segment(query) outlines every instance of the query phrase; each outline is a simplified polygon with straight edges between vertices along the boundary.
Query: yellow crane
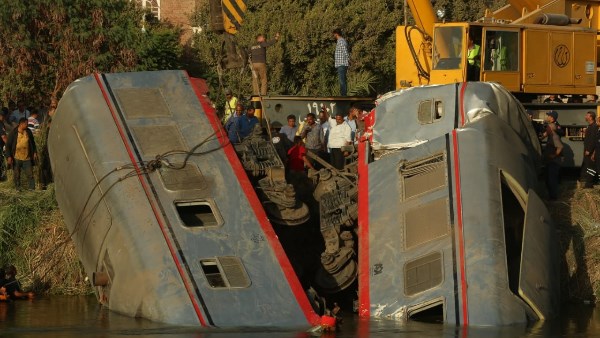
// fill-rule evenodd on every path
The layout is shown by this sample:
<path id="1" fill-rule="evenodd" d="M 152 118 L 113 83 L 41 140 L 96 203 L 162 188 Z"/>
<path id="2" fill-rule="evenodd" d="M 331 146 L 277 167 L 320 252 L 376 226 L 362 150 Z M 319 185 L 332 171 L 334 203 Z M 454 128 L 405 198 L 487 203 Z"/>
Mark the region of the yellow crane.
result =
<path id="1" fill-rule="evenodd" d="M 399 26 L 396 31 L 397 37 L 396 57 L 397 61 L 396 87 L 400 88 L 428 84 L 443 84 L 473 80 L 498 82 L 514 93 L 547 94 L 596 94 L 598 39 L 598 19 L 596 14 L 600 5 L 600 1 L 542 0 L 510 0 L 508 5 L 492 13 L 488 11 L 484 17 L 475 22 L 438 22 L 430 0 L 407 0 L 417 26 Z M 469 39 L 480 49 L 476 59 L 469 59 Z"/>
<path id="2" fill-rule="evenodd" d="M 585 102 L 584 97 L 597 94 L 599 42 L 599 0 L 509 0 L 507 5 L 493 12 L 487 10 L 483 18 L 473 22 L 440 22 L 429 0 L 407 0 L 415 21 L 415 26 L 398 26 L 396 30 L 396 89 L 422 85 L 477 81 L 496 82 L 510 90 L 532 114 L 534 120 L 542 121 L 549 110 L 556 110 L 560 117 L 560 121 L 566 132 L 563 140 L 566 148 L 563 165 L 569 167 L 579 166 L 582 162 L 584 129 L 587 125 L 583 118 L 586 112 L 592 110 L 599 111 L 597 102 Z M 541 100 L 548 94 L 561 95 L 569 98 L 568 104 L 546 103 Z"/>

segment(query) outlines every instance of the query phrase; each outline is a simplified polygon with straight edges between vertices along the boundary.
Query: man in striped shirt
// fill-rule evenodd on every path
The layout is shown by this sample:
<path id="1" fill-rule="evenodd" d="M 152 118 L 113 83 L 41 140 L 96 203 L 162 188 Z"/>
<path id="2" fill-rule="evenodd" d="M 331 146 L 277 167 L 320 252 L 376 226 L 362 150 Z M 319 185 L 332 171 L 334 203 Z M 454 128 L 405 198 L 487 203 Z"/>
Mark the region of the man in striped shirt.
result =
<path id="1" fill-rule="evenodd" d="M 340 29 L 334 29 L 333 34 L 336 40 L 335 59 L 335 68 L 337 69 L 340 85 L 340 96 L 347 96 L 347 70 L 349 66 L 349 58 L 348 45 L 346 41 L 343 37 Z"/>

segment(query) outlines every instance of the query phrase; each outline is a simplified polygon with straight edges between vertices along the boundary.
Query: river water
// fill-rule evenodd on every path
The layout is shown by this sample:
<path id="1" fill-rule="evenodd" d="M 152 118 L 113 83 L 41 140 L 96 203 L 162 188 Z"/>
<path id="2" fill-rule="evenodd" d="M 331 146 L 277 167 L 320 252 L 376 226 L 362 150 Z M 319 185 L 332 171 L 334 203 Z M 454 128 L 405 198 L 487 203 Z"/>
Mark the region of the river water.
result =
<path id="1" fill-rule="evenodd" d="M 0 337 L 17 337 L 21 338 L 32 337 L 54 338 L 87 337 L 148 337 L 167 338 L 174 337 L 215 338 L 294 337 L 411 337 L 454 337 L 458 338 L 479 337 L 600 337 L 600 311 L 589 305 L 574 305 L 564 306 L 560 317 L 550 322 L 504 327 L 480 328 L 471 328 L 465 329 L 447 325 L 417 322 L 399 323 L 387 320 L 373 320 L 369 321 L 359 320 L 352 314 L 346 315 L 339 331 L 335 333 L 316 334 L 300 331 L 241 329 L 224 330 L 177 327 L 123 316 L 107 310 L 99 305 L 94 297 L 54 297 L 42 297 L 31 301 L 22 301 L 10 303 L 0 303 Z"/>

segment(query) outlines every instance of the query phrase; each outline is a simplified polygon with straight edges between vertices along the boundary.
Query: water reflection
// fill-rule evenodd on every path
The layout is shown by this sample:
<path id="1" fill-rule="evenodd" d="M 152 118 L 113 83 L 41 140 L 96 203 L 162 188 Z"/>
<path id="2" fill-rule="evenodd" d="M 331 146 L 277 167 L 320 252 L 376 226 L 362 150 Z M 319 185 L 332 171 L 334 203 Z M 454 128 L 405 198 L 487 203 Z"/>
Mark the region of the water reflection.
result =
<path id="1" fill-rule="evenodd" d="M 560 317 L 552 321 L 528 325 L 482 328 L 458 328 L 454 326 L 416 322 L 403 323 L 387 320 L 360 320 L 351 314 L 346 315 L 340 331 L 321 335 L 300 331 L 290 331 L 267 329 L 243 328 L 219 331 L 186 327 L 174 327 L 141 319 L 129 318 L 107 310 L 99 306 L 94 297 L 52 297 L 26 301 L 7 303 L 0 303 L 0 337 L 32 337 L 124 337 L 129 336 L 166 338 L 173 337 L 220 338 L 239 337 L 244 338 L 273 337 L 307 338 L 316 336 L 341 338 L 352 337 L 404 337 L 408 338 L 427 337 L 469 338 L 510 337 L 587 337 L 600 336 L 600 312 L 589 306 L 582 305 L 565 307 Z"/>

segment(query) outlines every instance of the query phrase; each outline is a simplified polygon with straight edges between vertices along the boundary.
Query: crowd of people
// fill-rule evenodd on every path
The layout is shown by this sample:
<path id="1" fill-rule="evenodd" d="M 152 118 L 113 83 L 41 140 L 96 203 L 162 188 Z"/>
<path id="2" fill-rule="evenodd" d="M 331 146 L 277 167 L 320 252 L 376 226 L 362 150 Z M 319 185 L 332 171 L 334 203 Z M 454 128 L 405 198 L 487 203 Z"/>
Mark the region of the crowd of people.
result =
<path id="1" fill-rule="evenodd" d="M 36 296 L 33 292 L 26 292 L 22 290 L 20 282 L 16 279 L 17 271 L 14 265 L 7 265 L 7 266 L 0 268 L 0 301 L 7 301 L 23 299 L 32 299 Z"/>
<path id="2" fill-rule="evenodd" d="M 38 109 L 28 108 L 21 102 L 12 109 L 4 106 L 0 114 L 0 180 L 4 181 L 8 179 L 7 172 L 12 169 L 14 186 L 18 190 L 26 189 L 35 190 L 34 167 L 38 165 L 39 155 L 35 140 L 35 136 L 40 133 L 42 124 L 49 128 L 51 119 L 47 114 L 42 115 Z M 48 159 L 48 156 L 43 156 L 44 163 L 41 163 L 41 170 L 39 170 L 39 180 L 43 188 L 52 180 Z M 48 149 L 43 149 L 44 154 Z M 26 182 L 24 187 L 22 180 Z"/>
<path id="3" fill-rule="evenodd" d="M 362 112 L 359 108 L 353 106 L 345 117 L 341 111 L 331 116 L 329 110 L 324 107 L 319 113 L 318 119 L 314 113 L 308 113 L 302 122 L 298 123 L 295 115 L 287 115 L 287 124 L 279 128 L 271 127 L 274 140 L 282 146 L 285 152 L 280 154 L 289 170 L 296 172 L 304 172 L 310 169 L 319 169 L 323 166 L 315 160 L 306 154 L 311 153 L 324 161 L 328 162 L 336 169 L 343 170 L 346 163 L 346 159 L 354 149 L 352 145 L 358 141 L 358 136 L 363 124 L 359 117 Z M 222 121 L 231 143 L 236 144 L 240 143 L 253 132 L 255 126 L 260 124 L 258 120 L 254 115 L 255 108 L 251 106 L 245 108 L 228 89 L 226 107 Z M 229 102 L 236 102 L 235 110 L 231 112 Z"/>
<path id="4" fill-rule="evenodd" d="M 543 149 L 543 156 L 545 168 L 545 175 L 549 201 L 556 200 L 559 196 L 560 169 L 564 159 L 564 151 L 565 147 L 562 139 L 566 134 L 566 130 L 562 127 L 558 121 L 559 115 L 556 110 L 551 110 L 546 113 L 545 124 L 539 135 L 540 139 L 546 143 Z M 600 118 L 595 111 L 588 111 L 584 117 L 586 125 L 582 132 L 583 140 L 583 158 L 579 180 L 579 186 L 584 189 L 592 188 L 598 181 L 600 177 L 600 144 Z"/>

